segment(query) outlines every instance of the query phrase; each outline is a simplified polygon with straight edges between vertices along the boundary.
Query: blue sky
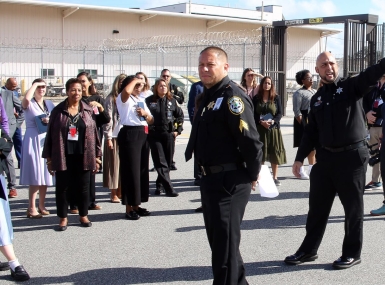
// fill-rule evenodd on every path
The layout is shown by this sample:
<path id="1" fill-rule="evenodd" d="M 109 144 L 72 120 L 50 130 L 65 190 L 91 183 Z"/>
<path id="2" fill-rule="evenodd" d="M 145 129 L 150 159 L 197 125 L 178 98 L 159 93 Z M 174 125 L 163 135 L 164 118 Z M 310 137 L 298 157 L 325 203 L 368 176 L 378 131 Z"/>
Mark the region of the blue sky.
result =
<path id="1" fill-rule="evenodd" d="M 333 1 L 329 0 L 324 1 L 320 0 L 309 0 L 305 1 L 301 0 L 263 0 L 264 5 L 279 5 L 283 7 L 283 14 L 286 19 L 298 19 L 316 17 L 338 16 L 343 15 L 366 14 L 374 14 L 379 15 L 379 23 L 385 22 L 385 0 L 337 0 Z M 145 0 L 141 1 L 123 0 L 69 0 L 65 1 L 51 0 L 44 0 L 48 2 L 57 2 L 74 3 L 88 5 L 104 6 L 128 8 L 139 8 L 143 9 L 179 3 L 183 3 L 187 1 L 164 0 L 160 2 L 159 0 Z M 192 3 L 220 6 L 227 6 L 245 9 L 255 9 L 256 6 L 261 6 L 262 1 L 229 0 L 225 1 L 221 0 L 192 0 Z M 336 54 L 342 54 L 343 35 L 341 34 L 333 36 L 328 41 L 327 49 L 335 51 Z M 328 25 L 332 28 L 343 29 L 343 24 L 339 25 Z"/>

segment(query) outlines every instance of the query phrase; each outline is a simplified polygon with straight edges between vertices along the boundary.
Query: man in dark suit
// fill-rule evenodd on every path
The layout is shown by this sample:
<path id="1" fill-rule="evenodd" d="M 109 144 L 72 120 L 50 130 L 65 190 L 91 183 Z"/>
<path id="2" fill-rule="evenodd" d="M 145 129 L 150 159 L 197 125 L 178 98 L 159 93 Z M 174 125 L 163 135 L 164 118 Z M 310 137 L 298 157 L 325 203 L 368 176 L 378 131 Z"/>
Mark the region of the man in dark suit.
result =
<path id="1" fill-rule="evenodd" d="M 24 120 L 24 114 L 23 114 L 20 100 L 18 99 L 12 91 L 1 88 L 0 93 L 3 100 L 6 113 L 8 117 L 9 127 L 9 136 L 12 138 L 17 128 L 21 128 L 20 127 Z M 7 178 L 8 184 L 9 193 L 8 197 L 13 198 L 17 197 L 17 192 L 15 188 L 16 184 L 16 180 L 15 169 L 13 160 L 11 152 L 6 157 L 6 165 L 5 170 Z"/>

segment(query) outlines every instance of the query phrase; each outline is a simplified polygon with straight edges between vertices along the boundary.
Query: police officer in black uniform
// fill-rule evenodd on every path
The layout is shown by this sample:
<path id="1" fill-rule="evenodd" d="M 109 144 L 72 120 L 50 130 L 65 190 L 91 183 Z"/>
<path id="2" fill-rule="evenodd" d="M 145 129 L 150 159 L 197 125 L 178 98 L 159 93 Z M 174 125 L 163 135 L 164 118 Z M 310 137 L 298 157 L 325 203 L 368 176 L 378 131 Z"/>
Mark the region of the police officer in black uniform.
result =
<path id="1" fill-rule="evenodd" d="M 153 95 L 146 98 L 146 103 L 151 113 L 154 117 L 154 124 L 149 127 L 149 131 L 148 140 L 150 145 L 152 158 L 154 163 L 154 166 L 158 174 L 156 185 L 155 195 L 160 195 L 164 190 L 167 196 L 174 197 L 178 196 L 172 185 L 169 173 L 174 151 L 174 143 L 176 136 L 180 135 L 183 129 L 184 114 L 182 110 L 178 105 L 175 98 L 170 93 L 166 79 L 159 78 L 156 82 L 153 89 Z"/>
<path id="2" fill-rule="evenodd" d="M 261 164 L 262 154 L 262 147 L 253 117 L 253 105 L 250 99 L 238 85 L 231 81 L 227 75 L 228 70 L 227 53 L 218 47 L 208 47 L 200 53 L 199 62 L 199 74 L 204 86 L 203 97 L 195 117 L 190 138 L 185 154 L 187 161 L 191 158 L 193 153 L 202 171 L 201 190 L 204 220 L 209 243 L 212 251 L 212 267 L 214 278 L 213 284 L 229 285 L 240 284 L 248 284 L 245 278 L 245 268 L 239 251 L 240 237 L 240 227 L 251 190 L 255 188 Z"/>
<path id="3" fill-rule="evenodd" d="M 317 251 L 323 236 L 334 199 L 337 192 L 345 211 L 345 235 L 342 248 L 342 256 L 332 263 L 335 269 L 341 269 L 348 268 L 361 262 L 361 253 L 363 234 L 363 197 L 367 165 L 369 157 L 365 141 L 366 136 L 365 115 L 363 108 L 362 99 L 368 90 L 369 86 L 374 85 L 385 71 L 385 59 L 361 72 L 356 76 L 343 79 L 338 76 L 338 66 L 332 54 L 328 52 L 323 52 L 317 57 L 316 72 L 320 75 L 323 85 L 311 99 L 308 123 L 305 131 L 293 165 L 293 174 L 299 178 L 299 172 L 304 160 L 311 151 L 316 147 L 316 158 L 317 162 L 312 169 L 310 177 L 309 209 L 306 226 L 306 235 L 298 251 L 284 260 L 288 264 L 297 264 L 318 259 Z"/>

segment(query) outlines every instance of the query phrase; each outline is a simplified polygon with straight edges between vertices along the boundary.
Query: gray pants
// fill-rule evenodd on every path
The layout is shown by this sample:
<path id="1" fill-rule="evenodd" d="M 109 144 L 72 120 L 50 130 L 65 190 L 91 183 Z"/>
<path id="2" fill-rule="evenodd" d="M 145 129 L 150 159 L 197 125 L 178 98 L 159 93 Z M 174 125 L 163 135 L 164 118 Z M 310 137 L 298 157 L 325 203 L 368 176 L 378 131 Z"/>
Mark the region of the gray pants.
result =
<path id="1" fill-rule="evenodd" d="M 5 164 L 6 166 L 4 170 L 6 174 L 8 183 L 7 186 L 8 189 L 12 189 L 15 188 L 16 184 L 16 177 L 12 153 L 10 152 L 6 158 L 6 162 Z"/>

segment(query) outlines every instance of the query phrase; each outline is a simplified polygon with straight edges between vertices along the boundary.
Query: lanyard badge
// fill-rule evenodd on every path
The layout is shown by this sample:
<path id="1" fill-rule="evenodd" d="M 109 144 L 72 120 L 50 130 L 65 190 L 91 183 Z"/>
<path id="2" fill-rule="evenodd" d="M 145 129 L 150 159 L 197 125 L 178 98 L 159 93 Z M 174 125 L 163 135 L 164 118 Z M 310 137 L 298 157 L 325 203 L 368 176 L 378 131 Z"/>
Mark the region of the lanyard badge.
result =
<path id="1" fill-rule="evenodd" d="M 69 128 L 68 137 L 67 139 L 71 141 L 78 141 L 78 134 L 76 126 L 72 125 L 70 125 Z"/>

